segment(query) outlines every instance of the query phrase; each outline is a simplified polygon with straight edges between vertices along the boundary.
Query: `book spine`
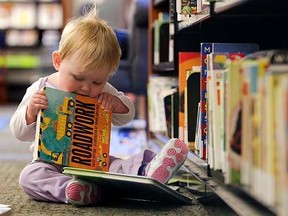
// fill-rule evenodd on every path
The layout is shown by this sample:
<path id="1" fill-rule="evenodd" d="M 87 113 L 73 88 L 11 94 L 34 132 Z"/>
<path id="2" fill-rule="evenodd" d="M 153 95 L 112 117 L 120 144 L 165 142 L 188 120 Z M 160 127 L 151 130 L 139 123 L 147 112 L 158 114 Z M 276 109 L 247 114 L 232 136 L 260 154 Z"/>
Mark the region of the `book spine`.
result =
<path id="1" fill-rule="evenodd" d="M 39 132 L 36 137 L 35 142 L 35 144 L 36 146 L 34 150 L 34 154 L 33 158 L 36 160 L 40 159 L 40 153 L 42 144 L 41 139 L 42 141 L 42 130 L 43 118 L 42 114 L 43 115 L 42 111 L 39 111 L 37 119 L 39 118 L 39 120 L 37 120 L 37 123 L 39 128 Z"/>
<path id="2" fill-rule="evenodd" d="M 206 105 L 207 95 L 207 85 L 206 87 L 207 79 L 207 55 L 212 52 L 212 43 L 201 43 L 201 49 L 200 54 L 201 64 L 200 85 L 200 96 L 201 116 L 201 143 L 202 149 L 200 149 L 200 154 L 199 156 L 204 160 L 208 159 L 207 158 L 207 154 L 206 150 L 207 146 L 207 109 Z"/>

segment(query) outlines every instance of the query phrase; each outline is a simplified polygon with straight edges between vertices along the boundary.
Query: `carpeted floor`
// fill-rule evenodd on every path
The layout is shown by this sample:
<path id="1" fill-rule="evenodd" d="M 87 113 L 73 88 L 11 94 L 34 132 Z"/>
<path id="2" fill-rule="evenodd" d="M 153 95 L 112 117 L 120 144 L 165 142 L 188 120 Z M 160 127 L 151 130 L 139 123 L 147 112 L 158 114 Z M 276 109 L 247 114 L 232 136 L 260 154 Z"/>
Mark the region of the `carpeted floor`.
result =
<path id="1" fill-rule="evenodd" d="M 44 215 L 59 215 L 63 216 L 68 215 L 118 215 L 178 215 L 176 214 L 183 215 L 197 216 L 208 215 L 207 210 L 195 200 L 191 205 L 170 205 L 168 206 L 162 203 L 158 203 L 134 201 L 128 200 L 102 204 L 103 205 L 92 207 L 87 207 L 77 208 L 70 205 L 40 202 L 32 200 L 26 195 L 24 194 L 18 184 L 18 180 L 19 174 L 26 163 L 21 161 L 12 162 L 8 161 L 2 162 L 0 168 L 0 183 L 1 181 L 0 190 L 0 203 L 11 205 L 12 215 L 33 215 L 37 216 Z"/>

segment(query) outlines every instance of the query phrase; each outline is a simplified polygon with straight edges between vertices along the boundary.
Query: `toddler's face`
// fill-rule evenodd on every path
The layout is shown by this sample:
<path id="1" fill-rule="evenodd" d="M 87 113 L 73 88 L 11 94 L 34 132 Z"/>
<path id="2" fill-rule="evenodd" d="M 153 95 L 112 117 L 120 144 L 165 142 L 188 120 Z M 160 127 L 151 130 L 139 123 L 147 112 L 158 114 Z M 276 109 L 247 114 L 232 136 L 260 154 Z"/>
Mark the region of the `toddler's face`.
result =
<path id="1" fill-rule="evenodd" d="M 61 90 L 80 94 L 92 97 L 96 97 L 100 94 L 106 83 L 110 75 L 109 66 L 103 66 L 102 68 L 85 71 L 77 64 L 77 56 L 78 55 L 74 54 L 70 57 L 66 58 L 61 62 L 58 70 L 59 74 L 58 86 Z"/>

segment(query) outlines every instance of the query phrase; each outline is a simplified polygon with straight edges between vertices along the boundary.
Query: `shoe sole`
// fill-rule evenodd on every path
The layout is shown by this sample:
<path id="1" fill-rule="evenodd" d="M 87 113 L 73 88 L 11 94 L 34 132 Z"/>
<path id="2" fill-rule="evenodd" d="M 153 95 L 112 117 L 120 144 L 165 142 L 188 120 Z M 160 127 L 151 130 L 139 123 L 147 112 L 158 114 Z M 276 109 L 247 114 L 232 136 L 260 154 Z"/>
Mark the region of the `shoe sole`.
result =
<path id="1" fill-rule="evenodd" d="M 76 182 L 72 182 L 71 184 L 67 186 L 66 191 L 67 189 L 67 196 L 68 202 L 74 205 L 79 205 L 83 206 L 88 205 L 92 203 L 96 202 L 97 198 L 97 193 L 94 188 L 90 185 L 86 183 L 80 184 L 82 183 Z"/>
<path id="2" fill-rule="evenodd" d="M 153 178 L 160 182 L 164 183 L 164 184 L 171 178 L 174 173 L 184 162 L 186 158 L 187 157 L 183 155 L 187 155 L 188 151 L 188 148 L 185 143 L 178 139 L 176 139 L 173 145 L 175 148 L 172 147 L 165 150 L 168 156 L 164 157 L 161 162 L 161 165 L 157 168 L 155 170 L 151 176 Z M 181 150 L 178 152 L 174 149 Z"/>

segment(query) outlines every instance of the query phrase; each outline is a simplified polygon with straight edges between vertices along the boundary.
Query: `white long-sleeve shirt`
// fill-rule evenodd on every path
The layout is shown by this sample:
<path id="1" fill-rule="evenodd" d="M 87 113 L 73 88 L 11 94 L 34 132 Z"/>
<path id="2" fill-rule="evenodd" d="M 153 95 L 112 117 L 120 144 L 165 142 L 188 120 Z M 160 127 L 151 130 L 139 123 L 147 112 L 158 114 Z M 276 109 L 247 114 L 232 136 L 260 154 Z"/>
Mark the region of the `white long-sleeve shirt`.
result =
<path id="1" fill-rule="evenodd" d="M 36 129 L 36 122 L 35 122 L 27 126 L 25 115 L 26 117 L 26 110 L 28 106 L 29 102 L 31 98 L 37 91 L 41 89 L 45 86 L 52 87 L 47 81 L 47 77 L 43 77 L 38 80 L 28 87 L 24 96 L 17 109 L 11 118 L 10 123 L 10 129 L 14 137 L 23 142 L 32 142 L 30 149 L 32 152 L 34 148 L 35 133 Z M 123 114 L 113 113 L 112 116 L 112 125 L 118 126 L 125 125 L 133 119 L 135 115 L 135 108 L 132 102 L 123 92 L 119 91 L 110 84 L 106 83 L 104 87 L 102 92 L 106 92 L 116 96 L 127 106 L 129 110 L 128 113 Z"/>

